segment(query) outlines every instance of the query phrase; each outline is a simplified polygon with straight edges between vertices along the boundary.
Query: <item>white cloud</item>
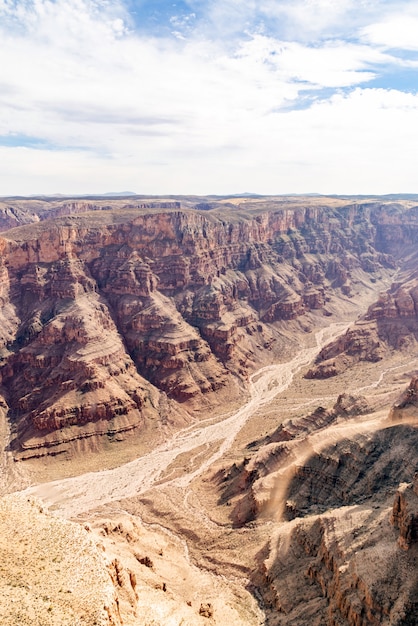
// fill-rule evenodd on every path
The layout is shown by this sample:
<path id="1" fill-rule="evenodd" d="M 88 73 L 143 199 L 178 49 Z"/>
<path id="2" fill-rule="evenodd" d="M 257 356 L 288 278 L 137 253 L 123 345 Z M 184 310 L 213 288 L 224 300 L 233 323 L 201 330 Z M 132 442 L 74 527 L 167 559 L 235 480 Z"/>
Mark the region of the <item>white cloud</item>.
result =
<path id="1" fill-rule="evenodd" d="M 57 192 L 72 193 L 79 191 L 90 193 L 109 190 L 109 180 L 113 190 L 132 189 L 145 193 L 228 193 L 246 190 L 264 193 L 279 193 L 315 191 L 325 193 L 384 193 L 415 190 L 418 137 L 418 97 L 393 91 L 358 89 L 348 95 L 336 95 L 328 101 L 319 102 L 308 110 L 270 114 L 249 123 L 249 118 L 230 123 L 229 134 L 236 142 L 221 144 L 222 132 L 214 125 L 206 130 L 214 134 L 210 142 L 205 135 L 203 146 L 196 134 L 180 136 L 177 143 L 167 142 L 164 148 L 149 149 L 140 159 L 137 151 L 130 153 L 125 148 L 114 161 L 82 152 L 51 153 L 20 148 L 0 154 L 3 164 L 1 178 L 12 185 L 22 185 L 21 172 L 25 172 L 26 193 Z"/>
<path id="2" fill-rule="evenodd" d="M 272 75 L 288 82 L 301 81 L 320 87 L 339 87 L 355 85 L 371 79 L 374 75 L 373 68 L 394 62 L 391 57 L 364 45 L 354 44 L 341 41 L 326 41 L 320 46 L 308 46 L 293 42 L 282 42 L 260 35 L 256 35 L 242 46 L 239 55 L 248 66 L 255 63 L 259 66 L 268 64 Z"/>
<path id="3" fill-rule="evenodd" d="M 3 167 L 0 173 L 0 194 L 53 192 L 88 193 L 129 188 L 146 193 L 224 193 L 248 189 L 261 192 L 314 191 L 349 191 L 345 185 L 365 180 L 368 167 L 371 190 L 379 191 L 376 185 L 400 184 L 413 171 L 409 160 L 416 144 L 417 108 L 415 96 L 393 91 L 362 89 L 346 90 L 366 83 L 378 69 L 391 64 L 412 64 L 383 52 L 376 25 L 361 32 L 362 43 L 328 36 L 334 27 L 341 33 L 358 3 L 348 0 L 338 3 L 327 0 L 239 2 L 235 0 L 209 3 L 206 13 L 211 25 L 206 31 L 201 28 L 202 13 L 193 10 L 199 3 L 190 2 L 191 13 L 172 18 L 172 24 L 186 39 L 146 37 L 135 32 L 131 18 L 121 2 L 92 0 L 22 0 L 15 2 L 0 0 L 0 57 L 8 60 L 0 66 L 0 135 L 25 142 L 25 137 L 38 139 L 37 149 L 26 147 L 0 147 Z M 257 27 L 225 44 L 221 36 L 208 38 L 218 23 L 220 33 L 257 24 L 259 15 L 286 18 L 295 30 L 299 27 L 304 34 L 299 41 L 286 41 Z M 393 166 L 393 151 L 384 139 L 403 148 L 398 152 L 402 171 Z M 314 43 L 302 41 L 310 28 L 324 37 Z M 374 16 L 378 2 L 365 1 L 364 12 Z M 292 105 L 305 104 L 307 110 L 291 111 Z M 332 177 L 334 188 L 324 189 Z M 351 171 L 349 182 L 341 173 Z M 385 176 L 378 177 L 376 163 Z"/>
<path id="4" fill-rule="evenodd" d="M 265 126 L 263 135 L 265 154 L 275 154 L 265 181 L 273 176 L 273 170 L 277 171 L 277 178 L 280 188 L 312 190 L 327 193 L 387 193 L 399 190 L 411 190 L 415 188 L 414 170 L 418 149 L 418 96 L 392 91 L 359 88 L 349 94 L 333 96 L 330 100 L 318 103 L 308 110 L 291 112 L 285 115 L 273 116 Z M 265 171 L 270 165 L 266 158 L 264 163 L 259 163 L 259 171 Z"/>
<path id="5" fill-rule="evenodd" d="M 418 15 L 394 15 L 383 21 L 374 23 L 362 29 L 362 34 L 365 40 L 373 44 L 381 46 L 385 48 L 418 51 L 418 40 L 417 36 L 418 28 Z"/>
<path id="6" fill-rule="evenodd" d="M 283 34 L 288 39 L 304 41 L 314 38 L 320 38 L 324 35 L 328 36 L 332 33 L 339 35 L 342 29 L 345 30 L 350 12 L 357 3 L 352 0 L 287 0 L 279 2 L 272 0 L 264 0 L 262 5 L 266 14 L 283 21 Z"/>

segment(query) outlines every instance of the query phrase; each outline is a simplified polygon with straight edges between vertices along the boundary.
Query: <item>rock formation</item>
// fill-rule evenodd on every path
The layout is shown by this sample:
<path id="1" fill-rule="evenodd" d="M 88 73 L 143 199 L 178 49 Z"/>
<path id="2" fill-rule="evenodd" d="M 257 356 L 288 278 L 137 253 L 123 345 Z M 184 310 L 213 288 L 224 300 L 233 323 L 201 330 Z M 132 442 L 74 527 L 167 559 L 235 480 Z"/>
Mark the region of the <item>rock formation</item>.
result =
<path id="1" fill-rule="evenodd" d="M 380 207 L 366 207 L 357 214 L 352 207 L 307 207 L 285 208 L 279 203 L 264 211 L 250 209 L 235 216 L 232 209 L 207 211 L 179 210 L 179 204 L 151 203 L 131 203 L 112 211 L 109 202 L 64 201 L 53 207 L 34 200 L 29 207 L 39 222 L 6 231 L 0 241 L 1 255 L 2 391 L 13 424 L 16 448 L 22 457 L 62 452 L 70 441 L 99 435 L 109 437 L 141 427 L 145 420 L 159 420 L 160 392 L 181 403 L 186 402 L 189 410 L 205 406 L 204 396 L 211 395 L 210 404 L 221 399 L 223 388 L 231 400 L 237 392 L 236 379 L 244 381 L 257 365 L 279 356 L 285 341 L 276 325 L 321 309 L 328 316 L 328 304 L 336 297 L 344 298 L 350 291 L 350 280 L 360 280 L 372 287 L 374 272 L 390 271 L 394 264 L 388 239 L 381 234 L 380 225 L 387 217 Z M 391 208 L 401 221 L 405 219 L 400 207 Z M 410 311 L 410 302 L 403 294 L 404 311 Z M 412 209 L 405 214 L 415 220 Z"/>
<path id="2" fill-rule="evenodd" d="M 326 442 L 336 438 L 334 424 L 341 427 L 341 421 L 367 414 L 370 409 L 364 399 L 341 395 L 331 410 L 320 407 L 305 418 L 284 421 L 274 432 L 248 446 L 248 455 L 241 465 L 236 464 L 217 473 L 213 479 L 222 493 L 220 503 L 232 503 L 231 518 L 240 525 L 255 519 L 275 518 L 289 521 L 272 526 L 271 540 L 259 553 L 259 565 L 254 571 L 252 580 L 260 591 L 266 606 L 267 622 L 270 626 L 312 624 L 367 626 L 371 624 L 405 625 L 415 623 L 418 618 L 417 589 L 418 495 L 416 467 L 417 460 L 418 430 L 409 424 L 413 412 L 417 421 L 415 376 L 395 405 L 396 415 L 391 411 L 378 430 L 359 426 L 361 433 L 327 446 Z M 413 484 L 406 482 L 413 475 Z"/>
<path id="3" fill-rule="evenodd" d="M 418 540 L 418 474 L 415 473 L 412 485 L 407 483 L 402 484 L 396 494 L 392 512 L 392 517 L 391 519 L 393 526 L 399 530 L 399 545 L 406 550 L 410 549 Z"/>
<path id="4" fill-rule="evenodd" d="M 261 440 L 253 442 L 248 446 L 249 454 L 240 465 L 235 464 L 230 468 L 219 471 L 215 479 L 221 489 L 221 503 L 229 502 L 234 504 L 231 514 L 234 525 L 241 525 L 264 514 L 266 505 L 270 506 L 275 482 L 286 480 L 281 468 L 287 468 L 290 460 L 296 458 L 299 448 L 303 448 L 310 435 L 327 429 L 337 421 L 345 420 L 367 412 L 368 406 L 363 397 L 352 397 L 343 393 L 331 409 L 319 407 L 312 413 L 298 419 L 286 419 L 274 432 Z M 343 483 L 335 473 L 342 471 L 343 465 L 337 451 L 334 458 L 326 456 L 329 467 L 322 469 L 310 469 L 310 462 L 293 470 L 297 473 L 292 482 L 295 486 L 289 493 L 289 498 L 282 512 L 284 518 L 291 518 L 301 514 L 301 510 L 305 505 L 305 492 L 309 490 L 310 480 L 314 483 L 313 492 L 319 503 L 322 496 L 329 503 L 331 485 L 334 485 L 338 494 L 338 485 Z M 347 494 L 353 497 L 352 488 L 362 470 L 359 463 L 360 455 L 366 455 L 371 451 L 360 446 L 361 452 L 355 455 L 352 450 L 347 453 L 347 459 L 351 459 L 356 472 L 350 464 L 346 469 L 349 483 L 345 487 Z M 342 500 L 335 499 L 335 504 L 341 504 Z M 362 485 L 358 485 L 359 492 L 362 493 Z M 304 504 L 298 505 L 300 497 Z M 347 446 L 356 444 L 348 441 Z M 329 471 L 331 478 L 326 477 Z M 398 485 L 399 479 L 394 484 Z"/>
<path id="5" fill-rule="evenodd" d="M 325 513 L 321 516 L 290 522 L 286 532 L 276 534 L 271 540 L 269 556 L 262 562 L 255 579 L 264 592 L 264 598 L 267 605 L 268 623 L 275 626 L 310 624 L 317 625 L 368 626 L 381 624 L 403 626 L 415 624 L 418 617 L 416 594 L 418 584 L 416 551 L 405 552 L 398 546 L 394 532 L 389 523 L 390 507 L 365 504 Z"/>
<path id="6" fill-rule="evenodd" d="M 387 353 L 394 350 L 401 351 L 407 349 L 418 342 L 418 278 L 413 278 L 401 285 L 396 283 L 386 292 L 381 294 L 377 301 L 370 306 L 366 315 L 348 330 L 345 334 L 327 346 L 319 353 L 315 365 L 306 374 L 307 378 L 326 378 L 338 375 L 357 362 L 361 361 L 376 362 L 384 358 Z"/>

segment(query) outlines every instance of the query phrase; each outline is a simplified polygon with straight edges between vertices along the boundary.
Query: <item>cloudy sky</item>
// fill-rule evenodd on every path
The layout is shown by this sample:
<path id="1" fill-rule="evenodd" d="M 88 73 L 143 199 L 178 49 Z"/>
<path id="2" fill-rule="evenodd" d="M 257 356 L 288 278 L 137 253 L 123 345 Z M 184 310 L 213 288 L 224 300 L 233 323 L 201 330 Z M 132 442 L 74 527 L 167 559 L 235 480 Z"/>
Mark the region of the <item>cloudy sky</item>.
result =
<path id="1" fill-rule="evenodd" d="M 129 191 L 145 194 L 219 194 L 251 192 L 270 194 L 315 192 L 350 194 L 418 192 L 418 1 L 411 0 L 161 0 L 0 0 L 0 196 L 16 194 L 80 194 Z"/>

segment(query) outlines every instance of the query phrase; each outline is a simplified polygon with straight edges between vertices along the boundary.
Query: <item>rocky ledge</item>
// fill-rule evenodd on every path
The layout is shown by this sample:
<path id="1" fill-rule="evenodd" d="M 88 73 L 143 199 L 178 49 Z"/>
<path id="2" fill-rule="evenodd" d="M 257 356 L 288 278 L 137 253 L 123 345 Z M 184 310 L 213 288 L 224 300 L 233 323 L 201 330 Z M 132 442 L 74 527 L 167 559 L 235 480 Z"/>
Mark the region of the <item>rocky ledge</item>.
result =
<path id="1" fill-rule="evenodd" d="M 406 483 L 402 484 L 396 494 L 393 506 L 391 519 L 393 526 L 399 530 L 399 543 L 400 547 L 406 550 L 410 549 L 418 540 L 418 473 L 415 473 L 413 483 Z"/>

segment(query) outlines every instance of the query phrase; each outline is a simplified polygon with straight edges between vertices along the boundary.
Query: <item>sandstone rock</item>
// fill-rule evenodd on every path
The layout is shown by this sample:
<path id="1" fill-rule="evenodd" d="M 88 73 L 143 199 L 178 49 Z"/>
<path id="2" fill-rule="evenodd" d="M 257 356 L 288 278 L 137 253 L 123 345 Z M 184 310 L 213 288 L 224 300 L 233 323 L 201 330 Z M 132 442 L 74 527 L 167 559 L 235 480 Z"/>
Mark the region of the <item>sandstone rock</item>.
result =
<path id="1" fill-rule="evenodd" d="M 203 617 L 209 618 L 213 616 L 213 608 L 211 604 L 209 603 L 202 603 L 200 606 L 199 610 L 199 614 Z"/>
<path id="2" fill-rule="evenodd" d="M 408 550 L 412 545 L 418 541 L 418 474 L 416 473 L 414 477 L 414 482 L 411 484 L 403 483 L 397 492 L 395 498 L 392 511 L 391 522 L 395 528 L 399 529 L 399 537 L 398 541 L 401 548 Z"/>
<path id="3" fill-rule="evenodd" d="M 248 450 L 254 450 L 253 455 L 244 459 L 240 465 L 235 464 L 217 473 L 214 479 L 221 491 L 221 503 L 233 501 L 234 505 L 230 516 L 236 526 L 240 526 L 262 515 L 266 503 L 265 499 L 271 496 L 270 492 L 274 489 L 274 480 L 282 480 L 275 475 L 281 468 L 286 466 L 293 457 L 295 446 L 304 441 L 310 434 L 326 429 L 338 419 L 346 419 L 368 412 L 368 405 L 364 398 L 341 394 L 331 409 L 319 407 L 309 415 L 296 419 L 285 420 L 275 431 L 261 440 L 248 445 Z M 324 492 L 324 499 L 329 498 L 334 486 L 339 499 L 342 494 L 338 491 L 340 482 L 335 473 L 343 470 L 345 461 L 326 457 L 330 467 L 324 470 L 317 468 L 309 470 L 310 462 L 305 466 L 296 470 L 292 484 L 296 485 L 289 490 L 289 503 L 286 515 L 291 518 L 302 514 L 302 507 L 298 503 L 300 499 L 304 499 L 306 490 L 311 483 L 316 498 L 321 499 L 320 493 Z M 352 460 L 355 471 L 348 460 L 346 470 L 353 480 L 363 471 L 358 459 L 368 453 L 362 450 L 358 458 Z M 346 493 L 350 493 L 351 481 Z"/>
<path id="4" fill-rule="evenodd" d="M 389 349 L 401 350 L 418 341 L 418 334 L 417 279 L 413 278 L 401 286 L 394 284 L 388 292 L 381 294 L 377 302 L 370 306 L 364 318 L 360 320 L 341 337 L 327 346 L 319 353 L 314 367 L 307 372 L 306 378 L 326 378 L 337 375 L 358 361 L 366 361 L 375 362 L 382 359 Z"/>
<path id="5" fill-rule="evenodd" d="M 20 449 L 24 451 L 23 457 L 45 453 L 53 452 L 54 448 L 78 438 L 102 435 L 112 435 L 142 426 L 146 414 L 156 413 L 152 406 L 158 393 L 139 376 L 130 357 L 127 353 L 114 324 L 102 300 L 95 293 L 68 301 L 61 307 L 61 311 L 50 320 L 42 323 L 40 314 L 38 327 L 27 326 L 17 347 L 10 355 L 2 371 L 3 384 L 10 399 L 9 405 L 13 413 Z"/>
<path id="6" fill-rule="evenodd" d="M 414 624 L 418 615 L 415 598 L 417 578 L 414 556 L 402 554 L 393 538 L 387 519 L 388 508 L 369 507 L 331 513 L 304 521 L 295 520 L 285 532 L 278 532 L 271 542 L 271 553 L 262 563 L 255 579 L 263 587 L 263 598 L 268 604 L 267 619 L 269 624 L 297 626 L 304 624 L 357 626 Z"/>

